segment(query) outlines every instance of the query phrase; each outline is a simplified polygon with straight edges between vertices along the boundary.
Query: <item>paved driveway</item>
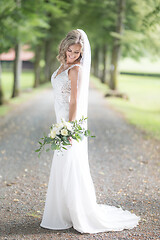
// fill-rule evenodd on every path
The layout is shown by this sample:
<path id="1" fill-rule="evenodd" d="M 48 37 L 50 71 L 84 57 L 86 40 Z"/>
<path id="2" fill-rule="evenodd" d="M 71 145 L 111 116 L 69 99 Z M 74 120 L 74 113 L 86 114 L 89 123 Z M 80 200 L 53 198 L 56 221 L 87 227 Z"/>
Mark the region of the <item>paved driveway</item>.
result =
<path id="1" fill-rule="evenodd" d="M 106 100 L 93 86 L 90 86 L 89 101 L 88 127 L 97 138 L 89 138 L 89 161 L 92 178 L 95 186 L 97 198 L 97 203 L 102 203 L 110 205 L 119 206 L 136 214 L 141 216 L 141 221 L 138 227 L 131 230 L 126 230 L 119 232 L 109 232 L 94 234 L 81 234 L 74 229 L 54 231 L 40 228 L 39 226 L 43 211 L 45 198 L 53 153 L 42 153 L 40 160 L 34 151 L 37 146 L 37 141 L 43 134 L 43 132 L 48 133 L 48 128 L 55 120 L 52 89 L 48 89 L 24 103 L 5 117 L 0 119 L 0 198 L 1 202 L 0 211 L 0 232 L 1 239 L 43 239 L 108 239 L 160 239 L 158 228 L 159 221 L 158 209 L 159 205 L 158 194 L 158 179 L 159 181 L 158 163 L 160 156 L 160 143 L 152 139 L 148 139 L 146 135 L 127 123 L 120 114 L 111 109 Z"/>

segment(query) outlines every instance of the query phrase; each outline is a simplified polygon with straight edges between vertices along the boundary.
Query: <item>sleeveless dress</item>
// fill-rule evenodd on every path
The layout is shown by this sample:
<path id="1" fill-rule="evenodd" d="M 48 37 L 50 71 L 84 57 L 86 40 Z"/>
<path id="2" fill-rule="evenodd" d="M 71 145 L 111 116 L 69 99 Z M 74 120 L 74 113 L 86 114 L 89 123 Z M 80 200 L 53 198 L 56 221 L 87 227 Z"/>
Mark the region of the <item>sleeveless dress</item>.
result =
<path id="1" fill-rule="evenodd" d="M 63 150 L 63 152 L 59 154 L 55 150 L 54 152 L 51 169 L 48 187 L 45 205 L 43 217 L 40 226 L 44 228 L 53 229 L 67 229 L 72 227 L 81 233 L 94 233 L 112 231 L 120 231 L 124 229 L 131 229 L 139 224 L 140 217 L 126 210 L 113 206 L 102 204 L 97 204 L 94 185 L 91 177 L 88 159 L 88 153 L 84 152 L 81 148 L 83 140 L 80 143 L 73 139 L 71 147 L 67 146 L 69 150 Z M 76 65 L 80 67 L 82 66 L 78 64 L 74 64 L 66 70 L 57 75 L 57 73 L 61 66 L 54 72 L 51 78 L 54 94 L 54 105 L 57 122 L 60 122 L 62 116 L 67 121 L 69 121 L 69 105 L 71 89 L 71 83 L 68 77 L 68 70 Z"/>

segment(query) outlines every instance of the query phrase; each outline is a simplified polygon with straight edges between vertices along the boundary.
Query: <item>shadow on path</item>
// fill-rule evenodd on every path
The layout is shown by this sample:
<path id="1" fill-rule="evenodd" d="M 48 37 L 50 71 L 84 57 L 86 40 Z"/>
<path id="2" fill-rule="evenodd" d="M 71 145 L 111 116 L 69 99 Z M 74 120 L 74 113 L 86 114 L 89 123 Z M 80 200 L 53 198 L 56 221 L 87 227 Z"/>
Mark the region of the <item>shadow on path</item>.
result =
<path id="1" fill-rule="evenodd" d="M 75 235 L 75 237 L 81 235 L 81 234 L 72 227 L 68 229 L 57 230 L 53 230 L 47 229 L 40 227 L 40 221 L 39 219 L 33 220 L 35 219 L 30 219 L 26 218 L 21 221 L 14 223 L 12 222 L 8 223 L 4 223 L 0 225 L 1 229 L 0 237 L 10 236 L 15 235 L 30 235 L 34 234 L 35 236 L 39 234 L 50 234 L 52 233 L 54 235 L 65 233 L 71 233 Z"/>

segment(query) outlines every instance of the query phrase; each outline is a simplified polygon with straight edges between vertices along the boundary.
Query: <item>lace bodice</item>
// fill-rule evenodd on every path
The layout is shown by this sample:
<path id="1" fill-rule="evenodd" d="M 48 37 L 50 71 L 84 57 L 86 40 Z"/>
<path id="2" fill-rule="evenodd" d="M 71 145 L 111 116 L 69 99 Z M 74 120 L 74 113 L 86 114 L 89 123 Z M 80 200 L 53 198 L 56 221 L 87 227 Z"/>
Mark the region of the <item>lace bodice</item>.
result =
<path id="1" fill-rule="evenodd" d="M 71 89 L 71 82 L 69 78 L 68 77 L 68 70 L 70 69 L 74 66 L 82 66 L 79 64 L 74 64 L 68 68 L 57 75 L 58 71 L 62 65 L 62 63 L 59 68 L 53 73 L 51 77 L 51 81 L 54 93 L 54 105 L 57 121 L 58 122 L 60 122 L 62 117 L 65 118 L 66 121 L 69 121 L 69 108 Z"/>

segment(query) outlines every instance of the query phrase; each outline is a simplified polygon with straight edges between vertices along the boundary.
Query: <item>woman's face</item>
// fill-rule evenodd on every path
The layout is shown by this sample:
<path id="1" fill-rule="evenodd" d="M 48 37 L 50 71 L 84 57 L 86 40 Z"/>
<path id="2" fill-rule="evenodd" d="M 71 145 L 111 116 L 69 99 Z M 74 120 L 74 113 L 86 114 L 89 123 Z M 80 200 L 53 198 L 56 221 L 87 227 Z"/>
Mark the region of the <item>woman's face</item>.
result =
<path id="1" fill-rule="evenodd" d="M 81 45 L 79 44 L 72 44 L 74 45 L 70 45 L 67 50 L 66 53 L 67 60 L 66 58 L 66 60 L 67 64 L 75 62 L 79 57 L 81 52 Z"/>

